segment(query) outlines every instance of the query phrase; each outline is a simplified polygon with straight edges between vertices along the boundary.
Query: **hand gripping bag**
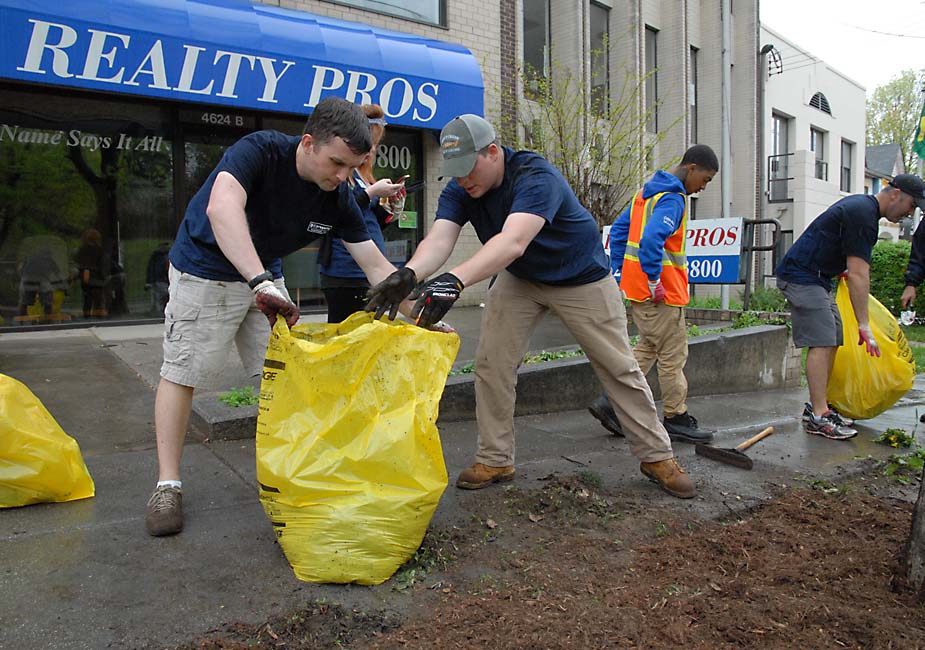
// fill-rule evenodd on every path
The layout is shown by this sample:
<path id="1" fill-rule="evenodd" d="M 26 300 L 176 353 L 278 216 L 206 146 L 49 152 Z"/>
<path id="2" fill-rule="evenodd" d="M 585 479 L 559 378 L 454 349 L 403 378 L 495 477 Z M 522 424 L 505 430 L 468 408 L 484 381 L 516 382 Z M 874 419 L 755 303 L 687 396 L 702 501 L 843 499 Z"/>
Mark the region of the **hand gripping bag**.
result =
<path id="1" fill-rule="evenodd" d="M 880 357 L 872 357 L 866 351 L 866 346 L 858 344 L 858 325 L 850 299 L 846 282 L 843 277 L 839 281 L 836 297 L 844 332 L 844 343 L 837 351 L 827 393 L 828 401 L 841 413 L 853 419 L 866 419 L 874 417 L 889 408 L 912 387 L 915 373 L 915 364 L 910 347 L 894 316 L 878 301 L 871 295 L 868 300 L 868 312 L 870 327 L 882 353 Z"/>
<path id="2" fill-rule="evenodd" d="M 77 442 L 63 431 L 38 398 L 23 383 L 0 373 L 0 508 L 21 506 L 43 502 L 61 502 L 81 499 L 94 496 L 94 484 L 84 463 Z"/>
<path id="3" fill-rule="evenodd" d="M 256 440 L 257 472 L 261 501 L 296 577 L 312 582 L 380 584 L 417 551 L 448 480 L 435 421 L 444 385 L 460 343 L 457 335 L 429 331 L 406 323 L 374 320 L 371 314 L 355 314 L 339 324 L 303 324 L 289 330 L 280 318 L 270 337 L 261 388 Z"/>

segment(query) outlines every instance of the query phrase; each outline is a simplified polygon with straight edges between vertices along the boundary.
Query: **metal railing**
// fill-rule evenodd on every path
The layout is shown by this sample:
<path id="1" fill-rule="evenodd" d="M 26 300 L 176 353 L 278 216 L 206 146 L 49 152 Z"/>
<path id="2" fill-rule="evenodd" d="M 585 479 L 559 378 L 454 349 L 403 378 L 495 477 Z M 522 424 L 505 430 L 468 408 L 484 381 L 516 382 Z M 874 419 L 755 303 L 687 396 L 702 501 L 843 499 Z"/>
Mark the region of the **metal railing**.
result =
<path id="1" fill-rule="evenodd" d="M 768 200 L 772 202 L 792 200 L 792 196 L 790 192 L 790 181 L 794 179 L 790 174 L 790 158 L 794 155 L 791 153 L 784 154 L 772 155 L 768 157 Z"/>

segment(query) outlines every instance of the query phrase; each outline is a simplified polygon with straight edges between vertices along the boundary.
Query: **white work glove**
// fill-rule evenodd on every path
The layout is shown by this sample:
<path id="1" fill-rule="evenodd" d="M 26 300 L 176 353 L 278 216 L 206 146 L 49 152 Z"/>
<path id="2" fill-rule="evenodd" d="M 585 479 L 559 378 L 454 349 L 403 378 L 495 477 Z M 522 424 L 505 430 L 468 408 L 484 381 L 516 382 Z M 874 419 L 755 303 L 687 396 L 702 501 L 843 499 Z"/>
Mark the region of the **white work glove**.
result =
<path id="1" fill-rule="evenodd" d="M 290 328 L 296 324 L 299 318 L 299 308 L 270 280 L 263 280 L 252 289 L 255 295 L 255 302 L 257 307 L 267 318 L 272 328 L 275 324 L 278 316 L 282 316 Z"/>
<path id="2" fill-rule="evenodd" d="M 868 324 L 860 325 L 859 323 L 859 338 L 858 345 L 865 344 L 867 353 L 871 356 L 880 357 L 881 353 L 876 340 Z"/>
<path id="3" fill-rule="evenodd" d="M 660 280 L 654 281 L 648 279 L 648 286 L 651 297 L 651 302 L 655 304 L 665 301 L 665 290 Z"/>

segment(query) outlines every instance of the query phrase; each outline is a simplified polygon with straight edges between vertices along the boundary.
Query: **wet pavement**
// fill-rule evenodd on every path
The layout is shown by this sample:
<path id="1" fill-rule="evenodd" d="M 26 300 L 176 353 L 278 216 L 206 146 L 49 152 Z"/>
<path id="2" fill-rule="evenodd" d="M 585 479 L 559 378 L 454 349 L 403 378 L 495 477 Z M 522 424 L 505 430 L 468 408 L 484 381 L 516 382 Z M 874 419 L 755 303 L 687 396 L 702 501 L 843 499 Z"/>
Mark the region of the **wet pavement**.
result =
<path id="1" fill-rule="evenodd" d="M 156 479 L 153 422 L 154 388 L 160 363 L 161 325 L 7 334 L 0 334 L 0 371 L 22 381 L 38 396 L 66 432 L 78 441 L 96 486 L 95 498 L 60 504 L 42 504 L 0 511 L 0 649 L 161 648 L 232 621 L 254 622 L 321 597 L 358 608 L 401 608 L 400 596 L 386 584 L 375 588 L 305 584 L 294 578 L 257 498 L 253 439 L 204 442 L 202 434 L 191 431 L 183 460 L 186 529 L 178 536 L 156 539 L 146 535 L 143 522 L 144 506 Z M 697 456 L 690 445 L 676 444 L 676 452 L 699 488 L 699 498 L 689 501 L 673 500 L 643 478 L 623 439 L 610 437 L 584 409 L 517 418 L 518 474 L 515 484 L 529 489 L 552 472 L 595 471 L 609 488 L 645 495 L 683 510 L 714 516 L 749 507 L 767 497 L 774 485 L 815 480 L 837 480 L 868 456 L 884 458 L 894 451 L 871 440 L 886 428 L 918 429 L 918 415 L 925 411 L 925 382 L 921 375 L 908 395 L 880 417 L 859 423 L 860 436 L 848 442 L 834 442 L 802 433 L 799 421 L 806 388 L 690 398 L 690 408 L 704 426 L 717 429 L 715 446 L 732 447 L 769 424 L 777 432 L 747 451 L 756 467 L 748 472 Z M 457 473 L 470 463 L 477 438 L 474 421 L 443 424 L 440 431 L 450 482 L 433 521 L 440 526 L 462 516 L 465 504 L 479 495 L 451 487 Z M 459 362 L 472 358 L 478 336 L 479 308 L 471 307 L 451 312 L 462 341 Z M 531 351 L 575 344 L 556 317 L 546 318 L 531 342 Z M 238 361 L 229 364 L 228 387 L 247 381 Z M 196 399 L 214 399 L 214 394 L 201 394 Z"/>

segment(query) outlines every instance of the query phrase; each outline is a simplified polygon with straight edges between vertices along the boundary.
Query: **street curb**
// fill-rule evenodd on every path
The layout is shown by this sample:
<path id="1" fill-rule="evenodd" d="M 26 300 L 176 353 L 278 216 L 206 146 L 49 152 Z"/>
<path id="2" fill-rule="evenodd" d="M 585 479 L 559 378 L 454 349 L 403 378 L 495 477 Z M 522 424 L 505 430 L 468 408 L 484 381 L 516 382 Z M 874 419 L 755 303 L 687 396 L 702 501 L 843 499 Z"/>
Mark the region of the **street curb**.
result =
<path id="1" fill-rule="evenodd" d="M 700 335 L 689 340 L 689 355 L 685 373 L 688 379 L 690 396 L 711 395 L 790 387 L 796 385 L 793 372 L 786 372 L 793 359 L 789 352 L 789 333 L 784 325 L 763 325 L 754 327 Z M 602 390 L 588 360 L 584 356 L 565 359 L 525 365 L 518 370 L 517 394 L 515 416 L 581 409 L 587 406 Z M 208 399 L 194 400 L 191 422 L 209 439 L 239 439 L 255 437 L 258 406 L 231 407 L 221 403 L 213 396 Z M 448 377 L 441 402 L 438 423 L 473 420 L 475 416 L 474 373 Z M 660 399 L 657 373 L 654 367 L 647 377 L 655 399 Z"/>

